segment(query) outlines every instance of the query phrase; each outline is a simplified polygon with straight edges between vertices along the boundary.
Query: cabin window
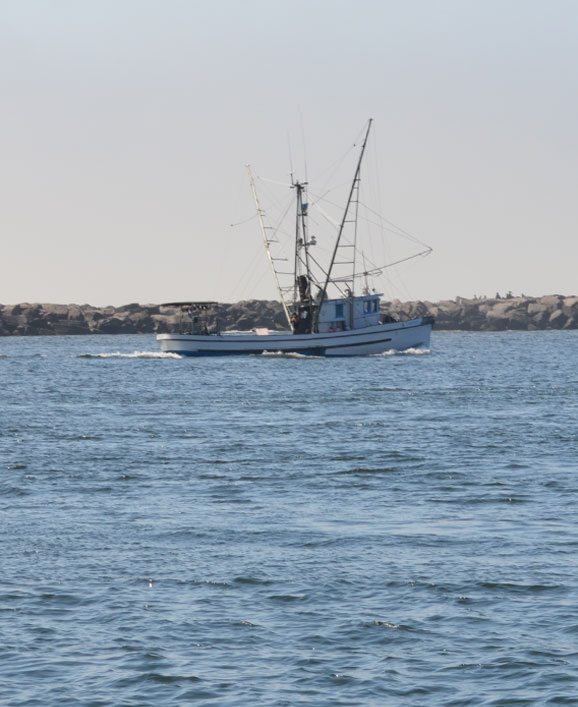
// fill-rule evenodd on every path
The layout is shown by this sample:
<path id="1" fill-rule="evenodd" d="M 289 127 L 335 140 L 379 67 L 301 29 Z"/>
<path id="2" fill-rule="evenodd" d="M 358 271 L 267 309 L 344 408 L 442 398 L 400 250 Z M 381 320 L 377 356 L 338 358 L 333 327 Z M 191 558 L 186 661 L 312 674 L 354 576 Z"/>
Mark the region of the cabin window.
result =
<path id="1" fill-rule="evenodd" d="M 344 304 L 342 303 L 337 303 L 335 306 L 335 316 L 337 319 L 344 318 Z"/>

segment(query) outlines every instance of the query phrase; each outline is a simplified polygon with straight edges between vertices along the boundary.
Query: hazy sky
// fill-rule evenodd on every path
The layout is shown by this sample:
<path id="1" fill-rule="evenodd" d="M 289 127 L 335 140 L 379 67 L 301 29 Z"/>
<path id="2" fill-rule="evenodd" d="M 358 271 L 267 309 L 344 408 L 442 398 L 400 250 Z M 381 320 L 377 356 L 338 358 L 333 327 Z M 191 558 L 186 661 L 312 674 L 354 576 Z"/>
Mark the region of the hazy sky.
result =
<path id="1" fill-rule="evenodd" d="M 375 119 L 374 157 L 379 164 L 382 214 L 432 246 L 433 255 L 398 268 L 399 298 L 435 299 L 510 291 L 534 294 L 578 292 L 578 3 L 574 0 L 306 0 L 0 0 L 1 189 L 0 208 L 1 259 L 0 302 L 39 301 L 109 304 L 214 298 L 223 301 L 276 296 L 255 220 L 235 229 L 228 225 L 254 214 L 244 166 L 249 161 L 260 174 L 287 179 L 289 133 L 294 161 L 300 163 L 304 138 L 310 179 L 347 150 L 369 116 Z"/>

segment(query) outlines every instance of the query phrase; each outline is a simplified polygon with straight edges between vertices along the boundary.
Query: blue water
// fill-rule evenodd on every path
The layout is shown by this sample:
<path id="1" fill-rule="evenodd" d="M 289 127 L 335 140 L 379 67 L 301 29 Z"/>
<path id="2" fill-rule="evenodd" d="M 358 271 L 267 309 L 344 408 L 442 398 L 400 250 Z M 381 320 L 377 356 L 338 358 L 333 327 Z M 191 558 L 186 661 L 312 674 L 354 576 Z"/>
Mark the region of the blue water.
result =
<path id="1" fill-rule="evenodd" d="M 12 705 L 458 705 L 578 704 L 578 332 L 482 333 L 434 333 L 431 353 L 334 360 L 264 356 L 204 360 L 146 356 L 157 349 L 153 337 L 0 338 L 0 703 Z"/>

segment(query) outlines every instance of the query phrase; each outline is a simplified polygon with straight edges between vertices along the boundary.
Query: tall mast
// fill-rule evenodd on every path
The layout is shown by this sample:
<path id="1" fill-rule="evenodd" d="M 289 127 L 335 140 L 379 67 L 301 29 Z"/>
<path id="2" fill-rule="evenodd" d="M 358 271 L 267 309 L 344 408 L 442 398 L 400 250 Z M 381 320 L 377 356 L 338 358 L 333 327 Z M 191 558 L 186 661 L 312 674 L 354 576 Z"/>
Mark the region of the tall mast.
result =
<path id="1" fill-rule="evenodd" d="M 307 216 L 308 204 L 303 200 L 303 196 L 307 182 L 293 182 L 292 186 L 296 191 L 296 213 L 295 236 L 294 294 L 294 304 L 297 300 L 297 277 L 302 274 L 301 266 L 305 267 L 305 273 L 309 287 L 311 284 L 311 274 L 307 225 Z"/>
<path id="2" fill-rule="evenodd" d="M 331 275 L 343 232 L 345 226 L 355 190 L 359 188 L 360 173 L 361 165 L 366 147 L 369 134 L 373 120 L 371 117 L 368 123 L 350 190 L 347 202 L 339 228 L 332 256 L 327 272 L 325 283 L 320 295 L 320 304 L 318 312 L 320 312 L 321 306 L 325 298 L 328 286 L 331 281 Z M 356 206 L 355 221 L 355 238 L 356 240 L 357 222 L 357 208 Z M 353 264 L 354 272 L 355 275 L 355 264 Z"/>
<path id="3" fill-rule="evenodd" d="M 293 174 L 291 175 L 292 185 L 291 187 L 296 189 L 295 236 L 294 259 L 293 291 L 293 307 L 298 300 L 298 277 L 300 273 L 300 248 L 299 243 L 300 223 L 299 192 L 300 186 L 297 181 L 297 185 L 293 180 Z"/>
<path id="4" fill-rule="evenodd" d="M 264 219 L 264 212 L 261 207 L 256 188 L 254 179 L 250 165 L 246 165 L 251 188 L 254 200 L 260 228 L 264 243 L 266 252 L 273 272 L 274 277 L 288 325 L 291 326 L 290 315 L 281 286 L 272 253 L 270 247 L 271 242 L 268 236 L 267 229 Z"/>

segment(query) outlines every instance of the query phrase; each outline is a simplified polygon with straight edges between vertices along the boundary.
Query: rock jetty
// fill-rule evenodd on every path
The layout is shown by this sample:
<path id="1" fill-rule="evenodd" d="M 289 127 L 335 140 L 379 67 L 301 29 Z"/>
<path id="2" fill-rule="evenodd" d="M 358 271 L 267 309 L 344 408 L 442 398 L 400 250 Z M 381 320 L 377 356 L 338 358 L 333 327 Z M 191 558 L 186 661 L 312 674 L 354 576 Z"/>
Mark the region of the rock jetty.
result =
<path id="1" fill-rule="evenodd" d="M 383 312 L 401 321 L 423 315 L 435 316 L 437 329 L 478 331 L 578 329 L 578 296 L 549 295 L 541 297 L 476 298 L 472 299 L 460 298 L 438 302 L 420 301 L 402 302 L 398 300 L 382 303 Z M 155 305 L 128 304 L 120 307 L 95 307 L 90 305 L 21 303 L 13 305 L 0 305 L 0 336 L 17 335 L 124 334 L 174 332 L 187 323 L 179 307 Z M 274 330 L 286 329 L 286 321 L 280 304 L 275 301 L 250 300 L 231 304 L 220 304 L 219 317 L 223 328 L 229 330 L 249 330 L 255 327 L 264 327 Z"/>

